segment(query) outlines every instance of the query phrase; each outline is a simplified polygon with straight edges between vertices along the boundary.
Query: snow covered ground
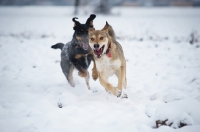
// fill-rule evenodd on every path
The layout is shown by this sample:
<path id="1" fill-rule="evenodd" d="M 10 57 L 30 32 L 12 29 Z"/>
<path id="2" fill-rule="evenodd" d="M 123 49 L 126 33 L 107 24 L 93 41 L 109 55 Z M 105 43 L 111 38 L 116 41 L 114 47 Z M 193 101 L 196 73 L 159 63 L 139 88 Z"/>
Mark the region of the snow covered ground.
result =
<path id="1" fill-rule="evenodd" d="M 200 8 L 117 8 L 113 9 L 113 15 L 98 15 L 94 21 L 95 29 L 101 29 L 104 25 L 106 21 L 113 26 L 119 41 L 123 47 L 127 63 L 127 89 L 128 99 L 121 99 L 107 93 L 103 87 L 96 81 L 90 80 L 91 91 L 88 90 L 83 78 L 79 77 L 75 71 L 74 75 L 76 84 L 75 88 L 70 87 L 63 74 L 60 67 L 60 50 L 54 50 L 49 47 L 58 42 L 67 42 L 71 40 L 73 32 L 72 11 L 73 13 L 73 7 L 28 7 L 0 7 L 0 132 L 97 132 L 169 132 L 198 132 L 200 129 Z M 85 22 L 89 15 L 83 13 L 77 16 L 80 22 Z M 156 120 L 171 126 L 161 126 L 156 129 Z M 114 77 L 109 80 L 116 84 L 116 78 Z M 180 123 L 187 125 L 179 129 Z M 89 70 L 91 72 L 92 65 Z"/>

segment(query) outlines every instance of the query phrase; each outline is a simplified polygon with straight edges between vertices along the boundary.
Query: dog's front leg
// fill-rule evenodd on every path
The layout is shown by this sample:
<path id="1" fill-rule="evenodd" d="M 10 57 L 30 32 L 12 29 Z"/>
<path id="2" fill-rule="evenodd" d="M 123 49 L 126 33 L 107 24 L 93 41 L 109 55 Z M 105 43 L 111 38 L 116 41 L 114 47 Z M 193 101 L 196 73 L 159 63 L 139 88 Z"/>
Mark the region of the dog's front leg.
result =
<path id="1" fill-rule="evenodd" d="M 92 77 L 94 81 L 95 79 L 95 82 L 98 78 L 98 74 L 96 66 L 96 63 L 94 59 L 93 60 L 93 65 L 94 63 L 92 71 Z"/>
<path id="2" fill-rule="evenodd" d="M 78 71 L 79 76 L 84 77 L 86 77 L 88 73 L 87 70 L 83 69 L 79 64 L 78 60 L 76 58 L 72 57 L 71 56 L 70 61 Z"/>
<path id="3" fill-rule="evenodd" d="M 88 58 L 93 61 L 92 75 L 93 80 L 95 80 L 95 82 L 98 78 L 98 74 L 96 66 L 96 64 L 92 50 L 88 55 Z"/>
<path id="4" fill-rule="evenodd" d="M 89 90 L 90 90 L 89 81 L 89 75 L 88 71 L 84 69 L 77 63 L 74 64 L 74 65 L 78 71 L 78 75 L 81 77 L 84 77 L 85 79 L 86 84 Z"/>
<path id="5" fill-rule="evenodd" d="M 99 73 L 99 80 L 101 84 L 106 90 L 107 91 L 111 92 L 113 94 L 118 97 L 120 97 L 121 93 L 118 89 L 113 87 L 112 84 L 109 83 L 107 77 L 106 79 L 104 75 L 101 74 L 103 73 Z"/>

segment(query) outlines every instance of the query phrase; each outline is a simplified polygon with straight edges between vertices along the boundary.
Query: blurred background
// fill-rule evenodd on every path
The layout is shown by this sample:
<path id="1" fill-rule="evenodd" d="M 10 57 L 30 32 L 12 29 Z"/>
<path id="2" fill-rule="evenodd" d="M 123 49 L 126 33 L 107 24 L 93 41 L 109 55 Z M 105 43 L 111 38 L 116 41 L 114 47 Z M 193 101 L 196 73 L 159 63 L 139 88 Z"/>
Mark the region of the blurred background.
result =
<path id="1" fill-rule="evenodd" d="M 110 9 L 114 6 L 121 6 L 140 7 L 144 7 L 171 6 L 192 7 L 190 6 L 200 6 L 200 0 L 113 0 L 115 1 L 111 0 L 0 0 L 0 5 L 15 6 L 25 6 L 30 5 L 49 6 L 75 6 L 74 14 L 77 14 L 79 11 L 79 7 L 92 7 L 93 9 L 89 8 L 92 10 L 96 13 L 108 14 L 110 13 Z M 84 12 L 87 13 L 87 11 Z"/>
<path id="2" fill-rule="evenodd" d="M 200 6 L 200 0 L 0 0 L 0 5 L 60 5 L 58 6 L 67 5 L 72 5 L 77 1 L 79 2 L 81 6 L 85 6 L 89 4 L 93 3 L 97 4 L 101 2 L 105 3 L 106 2 L 113 6 Z"/>

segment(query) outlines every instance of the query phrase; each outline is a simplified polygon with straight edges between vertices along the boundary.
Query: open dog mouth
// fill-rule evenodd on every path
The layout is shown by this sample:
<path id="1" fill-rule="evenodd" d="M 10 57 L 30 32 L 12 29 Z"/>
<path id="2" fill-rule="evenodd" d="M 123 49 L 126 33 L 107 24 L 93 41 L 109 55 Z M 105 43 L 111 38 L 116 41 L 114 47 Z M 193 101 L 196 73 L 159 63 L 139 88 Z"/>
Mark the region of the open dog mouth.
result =
<path id="1" fill-rule="evenodd" d="M 99 58 L 102 56 L 102 55 L 105 45 L 104 45 L 100 48 L 96 48 L 95 47 L 94 52 L 98 59 Z"/>

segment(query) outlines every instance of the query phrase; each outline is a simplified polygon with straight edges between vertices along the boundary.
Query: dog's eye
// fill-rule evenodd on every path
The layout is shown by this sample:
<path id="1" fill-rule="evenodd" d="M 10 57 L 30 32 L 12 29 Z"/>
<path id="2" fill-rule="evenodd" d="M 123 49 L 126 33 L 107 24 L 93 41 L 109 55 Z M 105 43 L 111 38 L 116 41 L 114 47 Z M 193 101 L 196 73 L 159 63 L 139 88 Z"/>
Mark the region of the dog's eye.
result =
<path id="1" fill-rule="evenodd" d="M 103 40 L 103 37 L 100 37 L 100 40 Z"/>
<path id="2" fill-rule="evenodd" d="M 94 41 L 94 38 L 91 38 L 91 41 Z"/>

